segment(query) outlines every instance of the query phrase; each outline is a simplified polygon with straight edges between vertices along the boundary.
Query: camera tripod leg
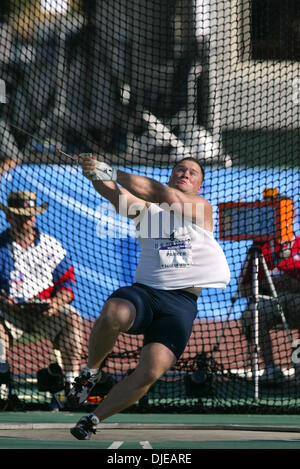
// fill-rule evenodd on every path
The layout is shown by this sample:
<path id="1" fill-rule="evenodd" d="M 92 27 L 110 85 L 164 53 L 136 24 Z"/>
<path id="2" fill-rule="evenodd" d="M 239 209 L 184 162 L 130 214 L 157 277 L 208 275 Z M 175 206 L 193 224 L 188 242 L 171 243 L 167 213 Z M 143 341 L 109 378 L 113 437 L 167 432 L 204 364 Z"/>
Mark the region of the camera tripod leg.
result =
<path id="1" fill-rule="evenodd" d="M 253 300 L 251 304 L 252 305 L 254 324 L 254 365 L 253 369 L 254 379 L 254 399 L 258 401 L 259 395 L 259 312 L 258 308 L 259 296 L 259 257 L 258 252 L 255 248 L 253 251 L 253 257 L 252 270 L 253 268 L 252 277 L 252 286 Z"/>
<path id="2" fill-rule="evenodd" d="M 293 340 L 290 331 L 289 327 L 287 322 L 281 305 L 279 301 L 277 293 L 273 282 L 269 271 L 264 257 L 261 253 L 260 260 L 261 262 L 272 294 L 272 297 L 275 299 L 276 305 L 280 314 L 282 323 L 283 325 L 288 338 L 291 344 L 293 344 Z"/>
<path id="3" fill-rule="evenodd" d="M 225 334 L 225 329 L 228 323 L 234 306 L 239 297 L 240 297 L 241 287 L 244 281 L 245 276 L 251 259 L 249 252 L 247 254 L 245 263 L 243 267 L 241 275 L 239 279 L 237 289 L 235 294 L 231 299 L 231 304 L 227 312 L 226 318 L 224 322 L 223 323 L 222 328 L 212 352 L 212 355 L 219 350 L 220 344 Z"/>

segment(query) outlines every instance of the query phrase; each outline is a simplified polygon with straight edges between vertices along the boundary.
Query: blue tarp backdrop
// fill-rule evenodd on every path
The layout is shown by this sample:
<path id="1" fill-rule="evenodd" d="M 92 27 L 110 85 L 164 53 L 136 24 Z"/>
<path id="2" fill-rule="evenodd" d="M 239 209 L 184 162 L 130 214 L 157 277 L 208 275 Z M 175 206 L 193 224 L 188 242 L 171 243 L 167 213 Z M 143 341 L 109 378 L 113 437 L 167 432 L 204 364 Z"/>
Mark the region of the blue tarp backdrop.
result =
<path id="1" fill-rule="evenodd" d="M 89 181 L 83 177 L 81 170 L 78 166 L 25 164 L 4 175 L 1 185 L 0 201 L 6 203 L 9 190 L 32 190 L 38 193 L 38 203 L 49 201 L 49 211 L 37 217 L 37 226 L 43 231 L 54 236 L 61 241 L 73 259 L 77 279 L 75 305 L 84 317 L 96 318 L 107 296 L 117 288 L 132 283 L 139 253 L 138 243 L 134 237 L 134 226 L 132 222 L 115 214 L 113 207 L 96 193 Z M 299 170 L 232 168 L 228 169 L 207 167 L 205 181 L 201 194 L 209 200 L 214 207 L 215 223 L 214 235 L 218 241 L 218 203 L 241 200 L 249 202 L 262 199 L 262 192 L 265 187 L 277 187 L 280 193 L 293 198 L 297 215 L 300 213 L 299 200 L 294 199 L 294 189 L 300 185 Z M 225 319 L 232 297 L 236 291 L 238 277 L 248 249 L 252 242 L 242 242 L 220 242 L 228 260 L 231 273 L 231 281 L 226 290 L 203 290 L 198 302 L 198 316 L 210 319 Z M 135 173 L 152 177 L 166 184 L 170 173 L 170 169 L 132 166 L 125 169 Z M 238 318 L 243 308 L 243 299 L 235 304 L 231 318 Z M 0 228 L 2 232 L 7 226 L 4 212 L 0 212 Z M 299 215 L 295 221 L 295 232 L 299 232 Z"/>

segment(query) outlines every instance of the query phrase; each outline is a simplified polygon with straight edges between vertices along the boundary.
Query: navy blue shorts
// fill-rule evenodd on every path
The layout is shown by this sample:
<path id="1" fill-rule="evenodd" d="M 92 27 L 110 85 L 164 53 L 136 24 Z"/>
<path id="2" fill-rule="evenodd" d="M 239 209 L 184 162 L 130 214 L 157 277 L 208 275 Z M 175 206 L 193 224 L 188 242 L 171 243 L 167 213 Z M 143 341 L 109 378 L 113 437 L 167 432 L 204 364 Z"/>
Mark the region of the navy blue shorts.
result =
<path id="1" fill-rule="evenodd" d="M 136 309 L 136 318 L 134 323 L 127 333 L 144 335 L 144 345 L 155 342 L 162 343 L 172 351 L 178 359 L 183 352 L 190 337 L 193 325 L 197 312 L 197 296 L 189 292 L 182 290 L 161 290 L 152 288 L 135 282 L 132 286 L 122 287 L 115 291 L 108 299 L 113 298 L 123 298 L 133 303 Z"/>

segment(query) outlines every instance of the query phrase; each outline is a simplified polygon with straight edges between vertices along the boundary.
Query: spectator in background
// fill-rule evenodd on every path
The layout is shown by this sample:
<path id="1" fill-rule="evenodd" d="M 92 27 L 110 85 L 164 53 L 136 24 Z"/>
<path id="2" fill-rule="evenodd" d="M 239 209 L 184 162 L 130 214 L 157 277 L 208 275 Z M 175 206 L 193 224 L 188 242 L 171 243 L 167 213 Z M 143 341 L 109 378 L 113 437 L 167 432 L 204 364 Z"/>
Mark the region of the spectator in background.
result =
<path id="1" fill-rule="evenodd" d="M 48 207 L 48 203 L 36 206 L 36 193 L 26 191 L 17 191 L 9 194 L 7 207 L 0 203 L 0 209 L 4 210 L 10 227 L 0 234 L 0 362 L 5 362 L 7 358 L 7 348 L 12 345 L 14 340 L 20 339 L 24 333 L 37 334 L 50 340 L 55 348 L 60 350 L 64 369 L 66 382 L 73 381 L 74 377 L 80 370 L 80 362 L 82 353 L 81 336 L 82 326 L 81 319 L 78 312 L 71 304 L 74 298 L 73 287 L 75 281 L 74 270 L 72 263 L 61 243 L 51 236 L 40 232 L 35 226 L 36 216 L 46 211 Z"/>
<path id="2" fill-rule="evenodd" d="M 294 234 L 292 239 L 286 242 L 279 239 L 275 239 L 264 243 L 260 246 L 264 257 L 273 283 L 277 293 L 279 302 L 289 327 L 289 328 L 298 330 L 300 335 L 300 237 Z M 258 318 L 259 340 L 260 350 L 265 368 L 261 379 L 269 384 L 282 382 L 284 375 L 283 371 L 279 368 L 275 366 L 270 330 L 282 322 L 279 309 L 274 298 L 260 298 L 258 304 Z M 251 309 L 251 300 L 242 316 L 242 324 L 250 350 L 253 342 L 253 312 Z M 243 285 L 241 287 L 242 296 L 247 297 L 251 297 L 252 293 L 251 281 L 252 277 L 250 267 L 246 273 Z M 271 295 L 267 280 L 260 270 L 259 275 L 260 288 L 259 293 L 262 295 Z M 265 189 L 263 195 L 264 200 L 275 198 L 281 198 L 277 190 Z M 296 382 L 300 382 L 300 368 L 299 364 L 295 363 L 295 378 Z M 294 212 L 292 217 L 295 218 Z"/>
<path id="3" fill-rule="evenodd" d="M 3 172 L 8 171 L 13 168 L 22 161 L 23 157 L 12 134 L 6 121 L 7 108 L 9 104 L 9 96 L 11 87 L 15 85 L 16 79 L 14 66 L 12 62 L 12 53 L 15 40 L 15 36 L 13 28 L 9 22 L 9 2 L 6 0 L 1 0 L 0 23 L 0 101 L 0 182 Z"/>

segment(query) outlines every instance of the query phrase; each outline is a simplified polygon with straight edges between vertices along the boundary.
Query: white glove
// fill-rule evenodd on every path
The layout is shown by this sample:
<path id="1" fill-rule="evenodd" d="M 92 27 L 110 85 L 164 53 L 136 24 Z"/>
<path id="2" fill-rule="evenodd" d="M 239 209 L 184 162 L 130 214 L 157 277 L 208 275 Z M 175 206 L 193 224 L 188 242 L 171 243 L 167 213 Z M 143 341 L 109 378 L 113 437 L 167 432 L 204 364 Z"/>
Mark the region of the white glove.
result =
<path id="1" fill-rule="evenodd" d="M 95 170 L 87 174 L 87 177 L 94 181 L 100 180 L 101 181 L 116 181 L 117 179 L 117 170 L 114 168 L 103 162 L 96 161 L 96 166 Z"/>
<path id="2" fill-rule="evenodd" d="M 84 176 L 93 181 L 116 181 L 117 179 L 117 170 L 108 165 L 107 163 L 99 161 L 95 159 L 93 159 L 95 168 L 91 171 L 87 172 L 88 171 L 84 171 Z M 88 159 L 92 157 L 94 155 L 90 154 L 81 154 L 78 158 L 84 159 Z"/>

